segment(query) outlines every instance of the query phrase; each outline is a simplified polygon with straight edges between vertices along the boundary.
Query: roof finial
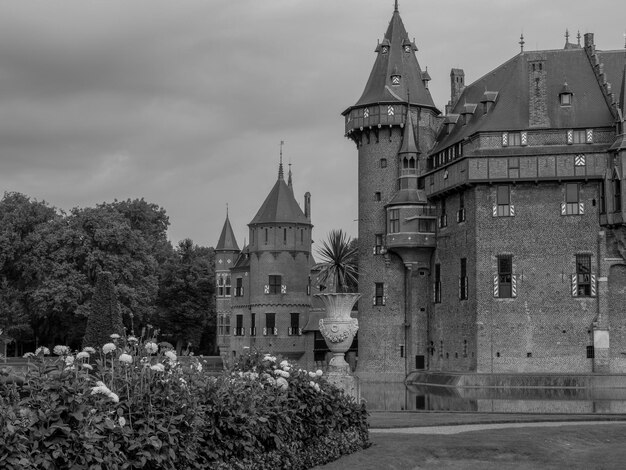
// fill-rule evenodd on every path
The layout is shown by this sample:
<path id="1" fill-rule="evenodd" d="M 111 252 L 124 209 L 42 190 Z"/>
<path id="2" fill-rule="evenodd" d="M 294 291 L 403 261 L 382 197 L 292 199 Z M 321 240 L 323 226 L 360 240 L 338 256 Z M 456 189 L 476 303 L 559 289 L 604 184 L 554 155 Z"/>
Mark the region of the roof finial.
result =
<path id="1" fill-rule="evenodd" d="M 520 52 L 523 52 L 524 48 L 524 44 L 525 44 L 523 32 L 522 33 L 520 36 L 520 42 L 519 40 L 520 48 Z"/>
<path id="2" fill-rule="evenodd" d="M 228 203 L 226 203 L 226 218 L 228 219 L 229 214 L 229 210 Z"/>
<path id="3" fill-rule="evenodd" d="M 279 171 L 278 176 L 279 180 L 282 179 L 284 179 L 283 167 L 282 156 L 282 150 L 284 143 L 284 142 L 282 139 L 280 142 L 280 154 Z"/>
<path id="4" fill-rule="evenodd" d="M 398 0 L 395 0 L 394 11 L 394 12 L 398 12 L 399 11 L 398 8 Z"/>
<path id="5" fill-rule="evenodd" d="M 566 44 L 569 44 L 569 32 L 567 28 L 566 27 L 565 36 L 566 40 Z"/>

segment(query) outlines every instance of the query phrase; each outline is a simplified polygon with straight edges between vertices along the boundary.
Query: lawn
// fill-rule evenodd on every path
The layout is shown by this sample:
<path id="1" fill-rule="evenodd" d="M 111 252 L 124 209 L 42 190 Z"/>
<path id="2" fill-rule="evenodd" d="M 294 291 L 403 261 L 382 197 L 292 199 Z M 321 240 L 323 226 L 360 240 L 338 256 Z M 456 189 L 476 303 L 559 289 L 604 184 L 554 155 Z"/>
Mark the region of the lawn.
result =
<path id="1" fill-rule="evenodd" d="M 372 447 L 344 457 L 332 463 L 315 468 L 319 470 L 343 470 L 350 469 L 369 470 L 391 469 L 398 470 L 427 469 L 499 470 L 503 469 L 546 470 L 555 469 L 581 470 L 626 469 L 626 423 L 609 423 L 595 425 L 551 427 L 531 427 L 475 431 L 448 435 L 390 434 L 371 433 Z"/>

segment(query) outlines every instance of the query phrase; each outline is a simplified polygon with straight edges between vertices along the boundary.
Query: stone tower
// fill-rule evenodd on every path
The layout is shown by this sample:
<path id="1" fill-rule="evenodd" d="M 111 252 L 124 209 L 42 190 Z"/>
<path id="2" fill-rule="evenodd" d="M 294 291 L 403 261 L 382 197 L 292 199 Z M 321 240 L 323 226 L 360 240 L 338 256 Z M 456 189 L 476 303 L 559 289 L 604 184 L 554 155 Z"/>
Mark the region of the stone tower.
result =
<path id="1" fill-rule="evenodd" d="M 426 200 L 420 175 L 425 169 L 425 155 L 433 145 L 440 112 L 435 106 L 428 88 L 429 74 L 421 69 L 416 57 L 417 46 L 409 37 L 402 22 L 396 3 L 387 31 L 375 49 L 376 59 L 363 93 L 356 103 L 344 111 L 346 136 L 355 142 L 358 151 L 359 259 L 359 289 L 363 296 L 359 304 L 359 359 L 357 373 L 364 380 L 403 380 L 407 372 L 416 367 L 416 361 L 424 361 L 427 354 L 426 327 L 430 273 L 430 254 L 434 248 L 436 213 Z M 418 226 L 426 231 L 418 234 Z"/>
<path id="2" fill-rule="evenodd" d="M 220 236 L 219 240 L 215 248 L 215 267 L 216 289 L 216 304 L 218 331 L 217 344 L 221 355 L 226 358 L 228 354 L 230 338 L 230 318 L 231 314 L 230 301 L 232 293 L 231 278 L 230 270 L 234 265 L 239 255 L 240 251 L 227 213 L 226 218 Z"/>

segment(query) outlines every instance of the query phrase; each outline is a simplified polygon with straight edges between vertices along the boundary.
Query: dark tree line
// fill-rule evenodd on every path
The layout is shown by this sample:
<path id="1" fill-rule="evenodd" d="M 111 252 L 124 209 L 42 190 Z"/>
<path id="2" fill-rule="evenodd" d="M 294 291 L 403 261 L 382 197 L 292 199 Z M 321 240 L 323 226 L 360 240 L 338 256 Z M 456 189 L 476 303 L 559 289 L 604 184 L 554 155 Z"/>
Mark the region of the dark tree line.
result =
<path id="1" fill-rule="evenodd" d="M 198 246 L 188 239 L 173 247 L 167 239 L 166 233 L 169 223 L 165 210 L 142 199 L 116 201 L 87 208 L 76 208 L 66 213 L 19 193 L 6 193 L 0 202 L 0 341 L 9 341 L 11 350 L 17 355 L 43 345 L 65 344 L 77 349 L 81 345 L 88 317 L 94 309 L 94 294 L 98 272 L 110 272 L 125 329 L 139 334 L 142 328 L 150 325 L 160 330 L 160 338 L 181 347 L 191 346 L 196 353 L 212 354 L 215 348 L 214 334 L 215 328 L 213 249 Z"/>

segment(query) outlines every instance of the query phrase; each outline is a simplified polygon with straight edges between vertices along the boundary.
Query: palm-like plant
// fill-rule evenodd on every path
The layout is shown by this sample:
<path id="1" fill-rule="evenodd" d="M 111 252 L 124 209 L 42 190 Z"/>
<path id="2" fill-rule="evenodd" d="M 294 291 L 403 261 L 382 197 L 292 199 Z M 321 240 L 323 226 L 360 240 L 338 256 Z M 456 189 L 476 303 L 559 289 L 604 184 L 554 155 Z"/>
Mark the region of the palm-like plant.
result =
<path id="1" fill-rule="evenodd" d="M 355 289 L 358 283 L 357 258 L 358 249 L 355 242 L 345 233 L 340 229 L 331 231 L 318 252 L 321 262 L 316 265 L 320 270 L 318 279 L 322 285 L 331 281 L 335 292 L 348 292 L 349 289 Z"/>

